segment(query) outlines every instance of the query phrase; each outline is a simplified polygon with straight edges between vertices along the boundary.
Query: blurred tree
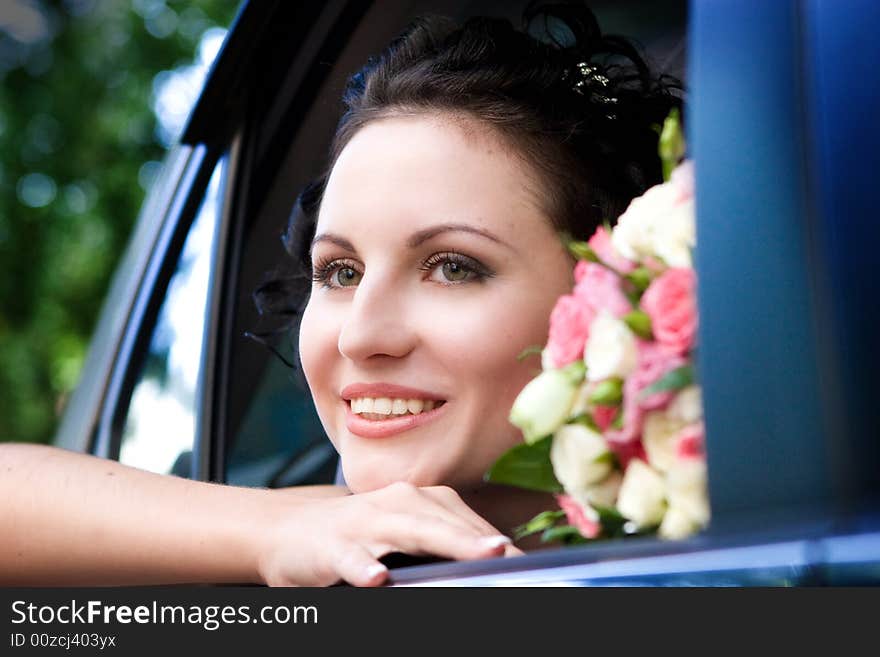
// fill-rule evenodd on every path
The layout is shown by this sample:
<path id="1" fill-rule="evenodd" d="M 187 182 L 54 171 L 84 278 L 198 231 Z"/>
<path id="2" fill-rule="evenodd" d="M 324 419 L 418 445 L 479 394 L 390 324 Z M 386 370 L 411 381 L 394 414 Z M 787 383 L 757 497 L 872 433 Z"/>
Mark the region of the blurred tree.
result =
<path id="1" fill-rule="evenodd" d="M 184 70 L 195 58 L 203 35 L 212 28 L 229 26 L 239 6 L 236 0 L 63 0 L 0 0 L 0 440 L 50 441 L 65 400 L 76 383 L 91 334 L 112 273 L 125 246 L 143 198 L 167 146 L 175 136 L 153 113 L 170 70 Z"/>

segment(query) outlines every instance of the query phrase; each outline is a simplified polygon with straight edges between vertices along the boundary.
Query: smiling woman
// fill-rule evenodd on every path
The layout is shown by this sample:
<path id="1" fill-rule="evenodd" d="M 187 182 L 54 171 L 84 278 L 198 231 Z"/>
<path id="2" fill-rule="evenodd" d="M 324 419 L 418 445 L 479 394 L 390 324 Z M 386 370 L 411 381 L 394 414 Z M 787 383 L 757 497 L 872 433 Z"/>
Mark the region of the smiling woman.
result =
<path id="1" fill-rule="evenodd" d="M 493 461 L 522 438 L 507 418 L 514 399 L 534 373 L 533 363 L 516 358 L 525 348 L 546 342 L 547 319 L 557 298 L 572 288 L 574 260 L 568 255 L 559 231 L 584 236 L 620 214 L 632 198 L 661 180 L 655 127 L 678 102 L 675 81 L 652 74 L 628 40 L 602 35 L 590 10 L 573 3 L 545 7 L 533 3 L 525 12 L 525 30 L 519 32 L 508 21 L 475 17 L 460 26 L 436 17 L 420 20 L 351 79 L 344 95 L 347 109 L 337 129 L 327 172 L 303 193 L 288 227 L 286 246 L 301 267 L 298 276 L 264 286 L 257 297 L 264 306 L 294 312 L 299 320 L 298 355 L 323 428 L 338 451 L 345 482 L 354 494 L 380 490 L 399 481 L 421 487 L 451 486 L 469 507 L 505 532 L 548 505 L 547 495 L 486 484 L 484 474 Z M 310 290 L 295 285 L 296 278 L 313 280 Z"/>

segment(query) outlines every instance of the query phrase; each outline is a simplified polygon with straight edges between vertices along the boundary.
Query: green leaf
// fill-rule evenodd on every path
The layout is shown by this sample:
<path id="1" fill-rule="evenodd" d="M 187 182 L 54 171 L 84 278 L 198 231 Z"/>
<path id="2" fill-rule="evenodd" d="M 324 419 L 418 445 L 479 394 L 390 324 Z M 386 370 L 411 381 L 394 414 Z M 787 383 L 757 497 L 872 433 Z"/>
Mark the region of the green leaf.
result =
<path id="1" fill-rule="evenodd" d="M 645 267 L 638 267 L 623 277 L 630 282 L 641 295 L 650 285 L 654 277 L 654 273 Z"/>
<path id="2" fill-rule="evenodd" d="M 540 355 L 544 348 L 540 345 L 533 345 L 525 348 L 516 358 L 519 361 L 521 361 L 528 357 L 532 355 Z"/>
<path id="3" fill-rule="evenodd" d="M 599 258 L 587 242 L 573 239 L 568 233 L 562 233 L 562 239 L 567 249 L 575 258 L 592 262 L 599 262 Z"/>
<path id="4" fill-rule="evenodd" d="M 644 339 L 650 339 L 653 337 L 652 330 L 652 326 L 650 318 L 644 311 L 638 310 L 634 310 L 626 315 L 622 318 L 624 322 L 634 334 Z"/>
<path id="5" fill-rule="evenodd" d="M 591 414 L 587 413 L 583 413 L 571 419 L 568 423 L 573 424 L 580 424 L 598 433 L 601 431 Z"/>
<path id="6" fill-rule="evenodd" d="M 542 532 L 556 524 L 561 518 L 565 517 L 565 512 L 561 510 L 544 511 L 540 513 L 526 523 L 514 529 L 514 540 L 519 540 L 527 536 L 540 532 Z"/>
<path id="7" fill-rule="evenodd" d="M 673 108 L 665 120 L 658 142 L 658 153 L 662 161 L 663 177 L 664 181 L 668 181 L 672 171 L 678 164 L 685 153 L 685 142 L 679 118 L 678 108 Z"/>
<path id="8" fill-rule="evenodd" d="M 621 403 L 623 397 L 622 390 L 623 382 L 621 378 L 614 377 L 605 380 L 597 384 L 590 396 L 588 400 L 594 404 L 605 406 L 615 406 Z"/>
<path id="9" fill-rule="evenodd" d="M 578 359 L 560 370 L 571 384 L 578 387 L 584 380 L 586 373 L 586 365 L 582 359 Z"/>
<path id="10" fill-rule="evenodd" d="M 599 513 L 599 521 L 603 528 L 602 533 L 609 537 L 621 537 L 627 535 L 623 528 L 627 520 L 616 508 L 593 505 L 593 508 Z"/>
<path id="11" fill-rule="evenodd" d="M 627 299 L 633 307 L 638 307 L 641 299 L 641 293 L 637 290 L 631 286 L 625 286 L 623 291 Z"/>
<path id="12" fill-rule="evenodd" d="M 584 538 L 576 527 L 569 525 L 560 525 L 548 529 L 543 532 L 541 539 L 542 542 L 549 542 L 558 540 L 568 545 L 585 543 L 589 540 Z"/>
<path id="13" fill-rule="evenodd" d="M 562 492 L 563 488 L 555 476 L 549 456 L 553 436 L 548 436 L 530 444 L 524 443 L 515 446 L 503 454 L 491 467 L 484 477 L 485 481 L 494 483 L 514 486 L 531 490 L 556 493 Z"/>
<path id="14" fill-rule="evenodd" d="M 621 406 L 618 411 L 611 423 L 611 428 L 617 430 L 623 430 L 623 407 Z"/>
<path id="15" fill-rule="evenodd" d="M 682 389 L 694 382 L 694 373 L 691 365 L 684 365 L 668 372 L 654 383 L 646 388 L 641 393 L 641 398 L 643 399 L 655 393 Z"/>

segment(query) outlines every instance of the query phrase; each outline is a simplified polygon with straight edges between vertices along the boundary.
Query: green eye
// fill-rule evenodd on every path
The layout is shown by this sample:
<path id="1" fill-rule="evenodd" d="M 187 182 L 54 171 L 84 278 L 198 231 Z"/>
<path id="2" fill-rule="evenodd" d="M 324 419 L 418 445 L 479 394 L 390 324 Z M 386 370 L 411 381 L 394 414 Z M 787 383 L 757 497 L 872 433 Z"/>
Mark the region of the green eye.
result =
<path id="1" fill-rule="evenodd" d="M 467 269 L 463 267 L 458 263 L 453 261 L 448 261 L 443 264 L 442 269 L 443 274 L 446 279 L 451 282 L 458 282 L 466 279 L 471 272 Z"/>
<path id="2" fill-rule="evenodd" d="M 352 268 L 348 267 L 343 267 L 338 269 L 334 276 L 336 284 L 341 287 L 352 286 L 357 285 L 361 278 L 361 274 Z"/>

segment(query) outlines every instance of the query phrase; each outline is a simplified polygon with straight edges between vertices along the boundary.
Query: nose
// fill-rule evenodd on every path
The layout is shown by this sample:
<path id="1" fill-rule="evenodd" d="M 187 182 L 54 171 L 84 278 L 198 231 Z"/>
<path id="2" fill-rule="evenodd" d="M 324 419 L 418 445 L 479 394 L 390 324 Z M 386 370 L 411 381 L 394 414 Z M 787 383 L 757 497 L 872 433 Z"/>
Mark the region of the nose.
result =
<path id="1" fill-rule="evenodd" d="M 405 291 L 387 283 L 383 284 L 381 277 L 371 277 L 365 273 L 356 290 L 339 334 L 338 343 L 339 352 L 345 357 L 354 361 L 362 361 L 383 357 L 402 358 L 413 350 L 417 341 L 416 333 L 412 328 L 408 317 Z"/>

